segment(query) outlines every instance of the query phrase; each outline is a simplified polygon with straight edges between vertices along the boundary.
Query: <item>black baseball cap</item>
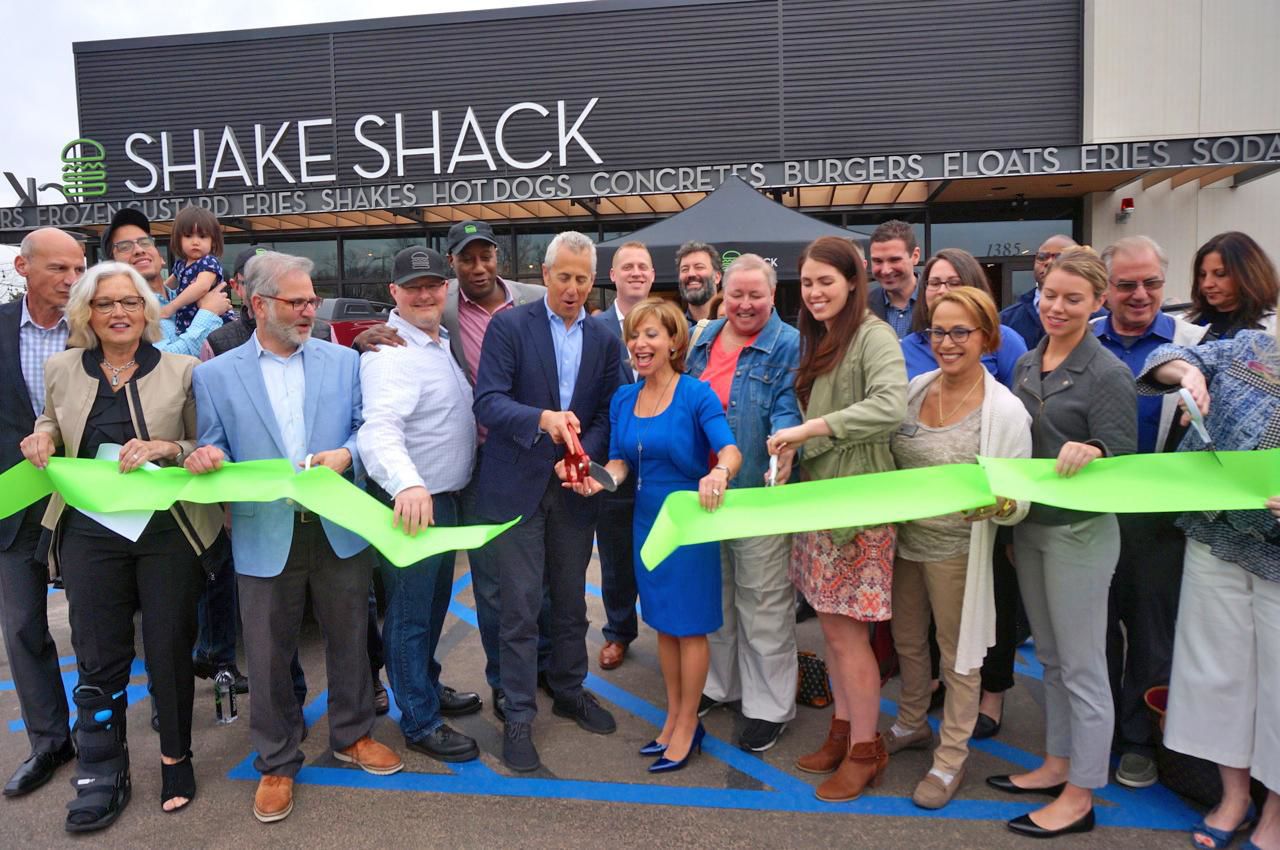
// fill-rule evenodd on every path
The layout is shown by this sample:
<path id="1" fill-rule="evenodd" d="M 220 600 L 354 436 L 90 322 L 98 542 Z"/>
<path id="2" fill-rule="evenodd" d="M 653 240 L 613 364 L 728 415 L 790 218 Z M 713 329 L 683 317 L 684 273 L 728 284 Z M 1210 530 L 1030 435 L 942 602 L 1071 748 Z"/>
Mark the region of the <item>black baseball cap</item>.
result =
<path id="1" fill-rule="evenodd" d="M 424 247 L 411 247 L 402 250 L 396 254 L 393 263 L 393 284 L 402 285 L 421 277 L 435 277 L 441 279 L 448 279 L 447 267 L 443 258 L 437 251 Z"/>
<path id="2" fill-rule="evenodd" d="M 151 234 L 151 225 L 147 216 L 138 209 L 130 208 L 123 208 L 115 213 L 109 225 L 103 232 L 101 238 L 101 251 L 102 259 L 111 259 L 113 255 L 112 246 L 114 241 L 113 236 L 114 231 L 123 225 L 133 225 L 140 228 L 149 235 Z"/>
<path id="3" fill-rule="evenodd" d="M 248 262 L 256 256 L 266 253 L 267 249 L 260 247 L 249 247 L 242 251 L 236 258 L 234 263 L 232 277 L 243 275 Z"/>
<path id="4" fill-rule="evenodd" d="M 476 240 L 482 240 L 497 246 L 497 242 L 492 227 L 483 221 L 470 220 L 456 223 L 450 229 L 448 233 L 448 253 L 455 256 L 467 245 Z"/>

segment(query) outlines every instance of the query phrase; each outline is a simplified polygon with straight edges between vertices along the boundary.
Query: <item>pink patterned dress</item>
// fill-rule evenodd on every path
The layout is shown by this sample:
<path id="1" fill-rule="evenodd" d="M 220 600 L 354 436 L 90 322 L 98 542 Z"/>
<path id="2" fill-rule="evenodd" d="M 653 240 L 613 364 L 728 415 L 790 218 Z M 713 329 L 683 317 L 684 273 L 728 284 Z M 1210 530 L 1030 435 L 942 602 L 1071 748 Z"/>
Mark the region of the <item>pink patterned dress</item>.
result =
<path id="1" fill-rule="evenodd" d="M 815 610 L 821 613 L 838 614 L 863 622 L 880 622 L 892 619 L 891 596 L 896 537 L 895 527 L 889 525 L 863 529 L 842 546 L 837 546 L 829 530 L 793 534 L 789 578 Z"/>

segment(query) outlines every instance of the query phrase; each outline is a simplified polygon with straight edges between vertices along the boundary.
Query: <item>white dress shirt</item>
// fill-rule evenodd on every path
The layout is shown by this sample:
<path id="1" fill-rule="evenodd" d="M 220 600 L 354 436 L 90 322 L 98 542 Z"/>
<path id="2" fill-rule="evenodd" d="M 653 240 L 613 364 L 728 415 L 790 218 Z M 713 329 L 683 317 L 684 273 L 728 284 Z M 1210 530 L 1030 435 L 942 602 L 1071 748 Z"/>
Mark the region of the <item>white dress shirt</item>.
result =
<path id="1" fill-rule="evenodd" d="M 472 387 L 451 353 L 447 329 L 440 328 L 438 341 L 405 320 L 393 309 L 387 323 L 407 341 L 404 347 L 385 346 L 361 356 L 360 367 L 364 422 L 357 435 L 357 445 L 370 477 L 392 497 L 409 487 L 423 486 L 432 494 L 462 490 L 471 478 L 476 448 L 476 425 L 472 409 Z"/>
<path id="2" fill-rule="evenodd" d="M 273 413 L 280 431 L 288 458 L 296 465 L 300 465 L 306 457 L 306 428 L 304 415 L 305 383 L 304 352 L 306 346 L 300 346 L 286 359 L 263 348 L 256 332 L 252 338 L 258 354 L 258 362 Z"/>

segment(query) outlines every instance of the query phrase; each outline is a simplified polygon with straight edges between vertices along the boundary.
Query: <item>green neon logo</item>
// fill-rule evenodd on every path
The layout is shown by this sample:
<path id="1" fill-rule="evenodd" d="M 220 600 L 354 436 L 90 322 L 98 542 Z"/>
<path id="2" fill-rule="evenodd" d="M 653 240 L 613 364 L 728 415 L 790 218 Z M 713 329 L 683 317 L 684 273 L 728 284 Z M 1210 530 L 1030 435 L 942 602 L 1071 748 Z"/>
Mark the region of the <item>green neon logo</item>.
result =
<path id="1" fill-rule="evenodd" d="M 105 161 L 105 148 L 98 142 L 90 139 L 80 138 L 67 143 L 62 149 L 60 156 L 62 164 L 63 192 L 69 198 L 99 197 L 106 194 L 108 188 Z"/>
<path id="2" fill-rule="evenodd" d="M 736 250 L 730 250 L 725 252 L 721 255 L 722 263 L 722 270 L 727 268 L 732 262 L 741 256 L 741 252 Z"/>

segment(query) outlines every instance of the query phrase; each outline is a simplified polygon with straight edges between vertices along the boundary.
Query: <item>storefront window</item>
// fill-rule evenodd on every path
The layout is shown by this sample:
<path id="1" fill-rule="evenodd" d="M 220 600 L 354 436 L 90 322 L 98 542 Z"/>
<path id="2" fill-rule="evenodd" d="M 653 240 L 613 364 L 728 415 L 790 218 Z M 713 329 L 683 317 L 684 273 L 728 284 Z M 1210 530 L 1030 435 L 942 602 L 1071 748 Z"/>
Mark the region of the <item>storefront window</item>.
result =
<path id="1" fill-rule="evenodd" d="M 367 281 L 386 282 L 390 281 L 395 254 L 406 248 L 423 246 L 426 241 L 421 234 L 407 234 L 402 236 L 365 238 L 344 238 L 343 243 L 343 257 L 344 277 L 345 281 Z"/>
<path id="2" fill-rule="evenodd" d="M 967 251 L 977 257 L 1012 257 L 1033 255 L 1041 243 L 1052 235 L 1063 233 L 1070 235 L 1074 226 L 1070 219 L 1041 220 L 976 221 L 932 224 L 931 246 L 933 251 L 945 248 L 959 248 Z"/>

